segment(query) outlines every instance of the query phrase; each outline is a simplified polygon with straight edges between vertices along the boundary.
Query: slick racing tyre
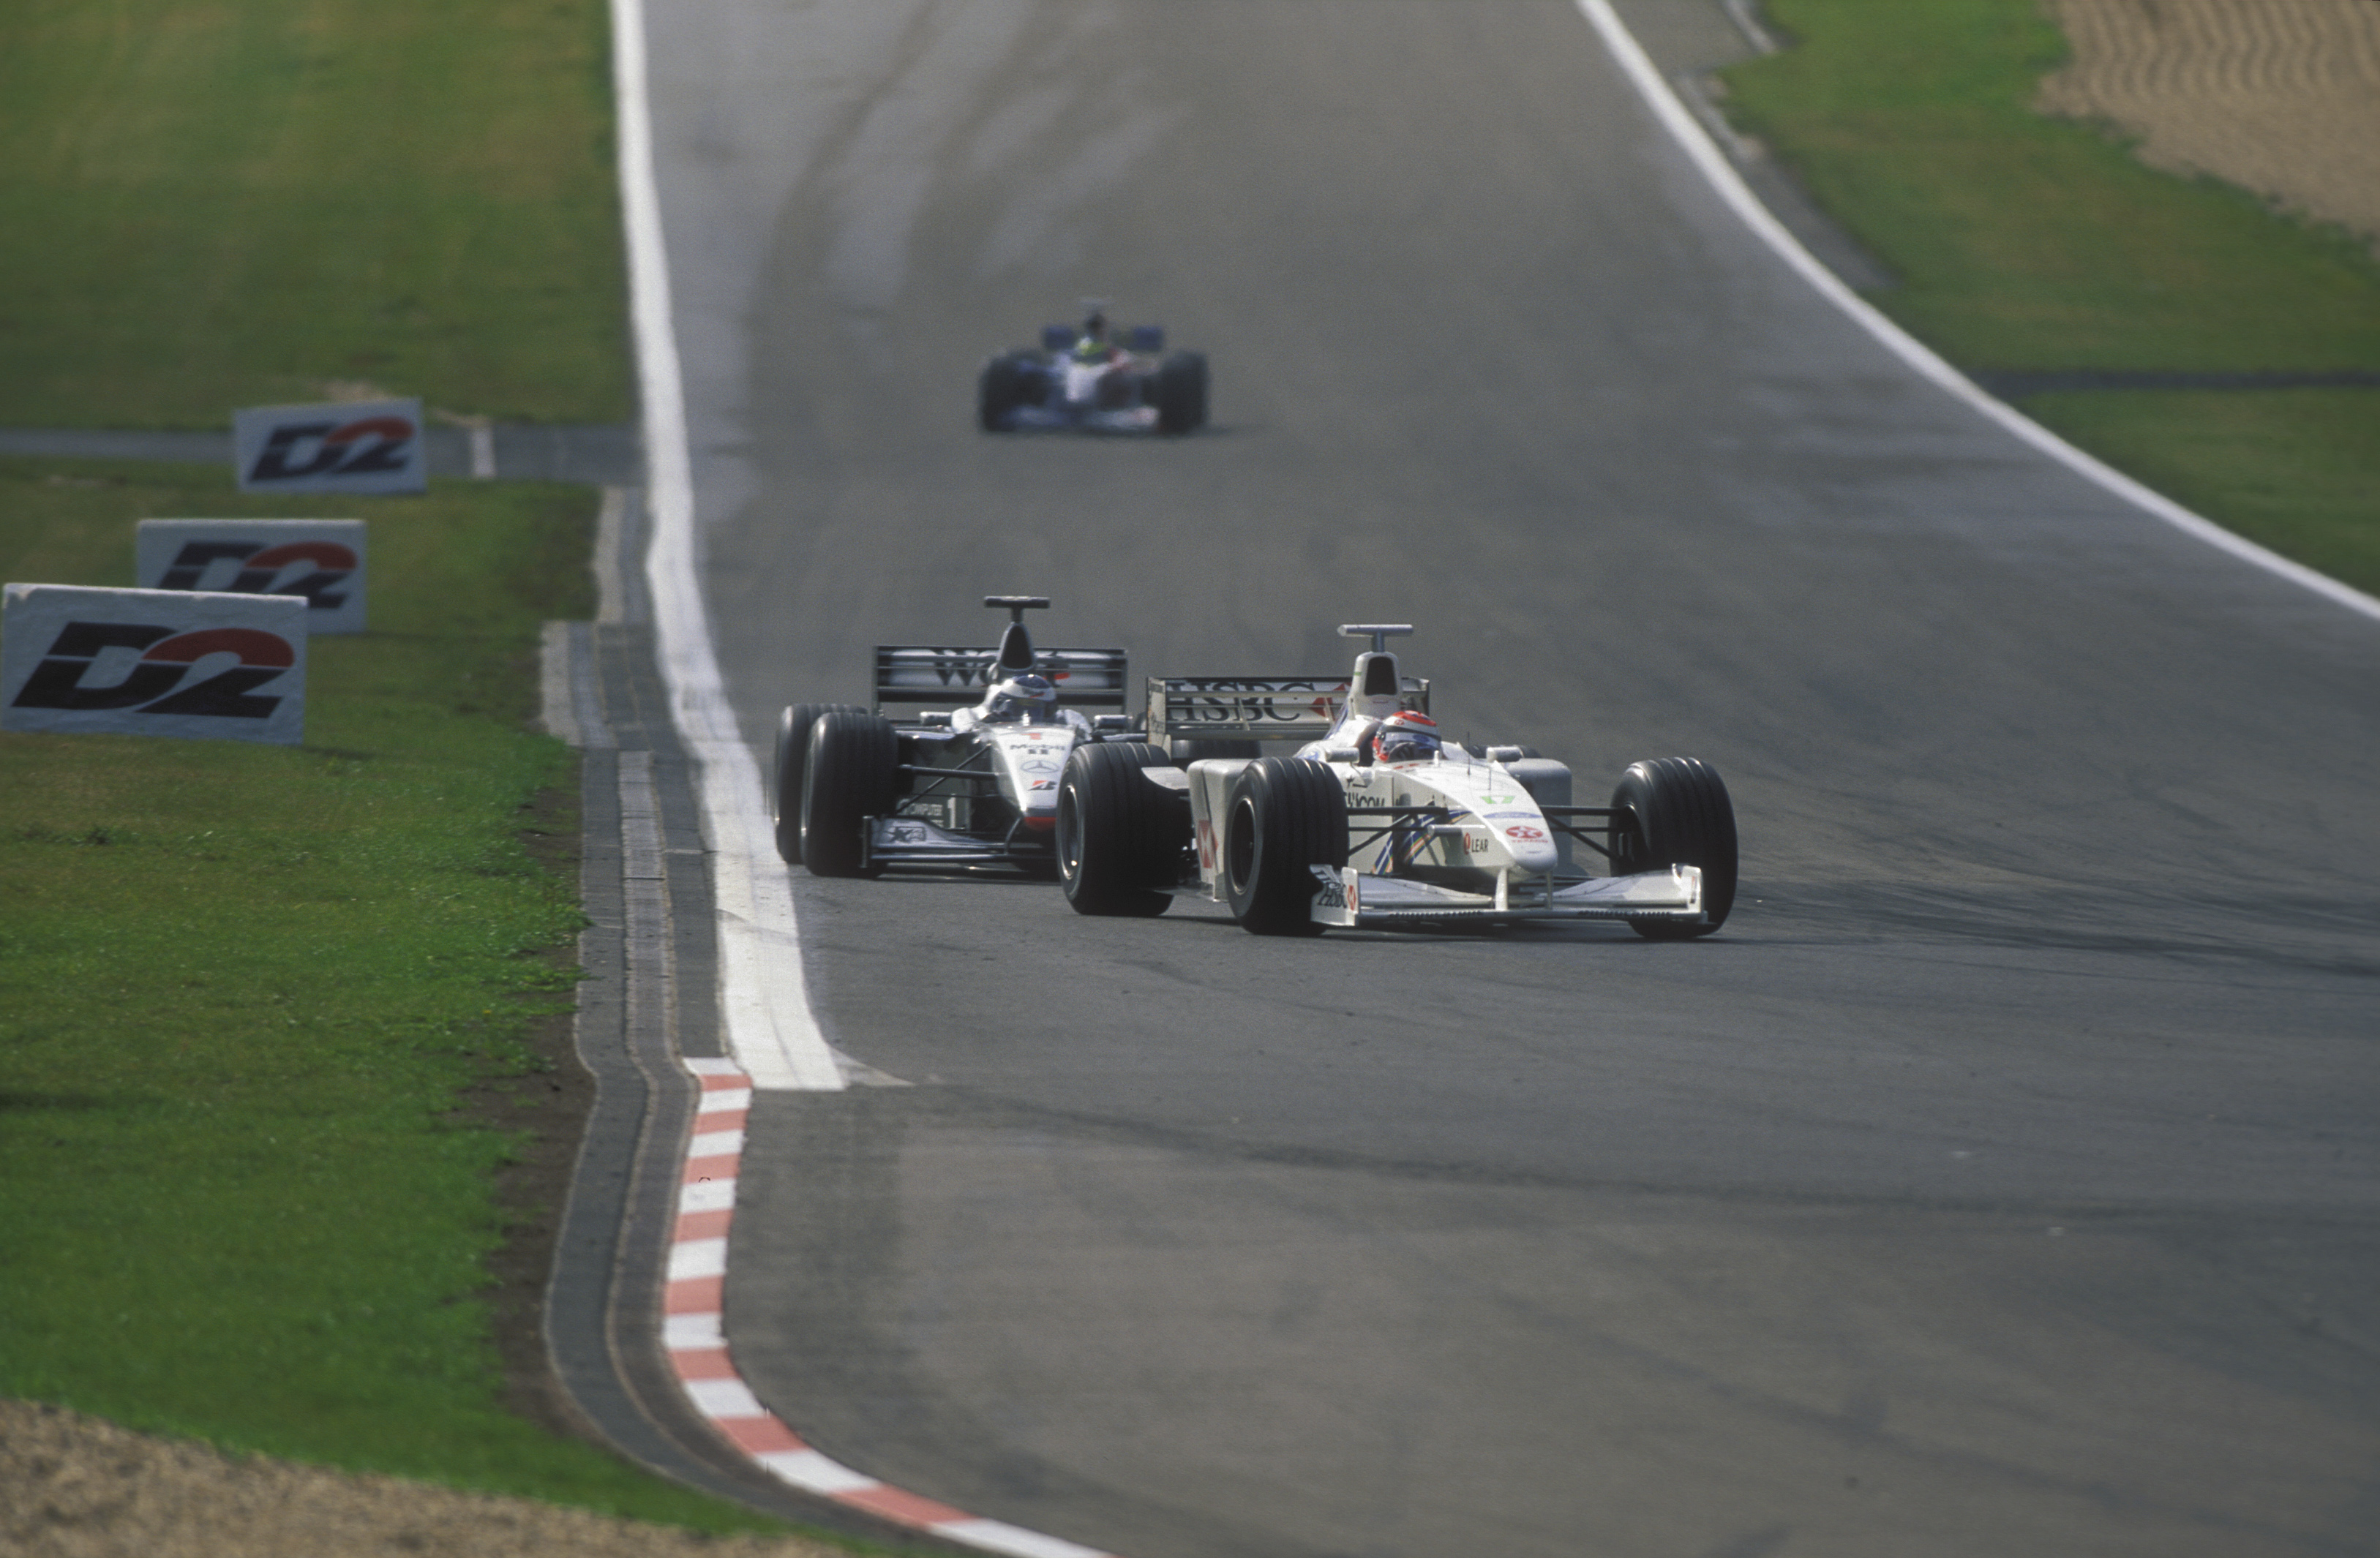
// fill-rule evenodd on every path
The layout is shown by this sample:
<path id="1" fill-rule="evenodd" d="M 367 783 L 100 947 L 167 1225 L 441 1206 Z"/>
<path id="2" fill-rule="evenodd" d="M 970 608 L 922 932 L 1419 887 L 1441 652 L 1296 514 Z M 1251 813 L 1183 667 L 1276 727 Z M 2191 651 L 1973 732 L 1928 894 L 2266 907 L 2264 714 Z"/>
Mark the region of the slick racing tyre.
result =
<path id="1" fill-rule="evenodd" d="M 1013 416 L 1020 406 L 1038 397 L 1032 394 L 1030 378 L 1037 360 L 1030 352 L 1013 351 L 988 359 L 980 373 L 978 382 L 978 423 L 983 431 L 997 432 L 1013 430 Z"/>
<path id="2" fill-rule="evenodd" d="M 1257 935 L 1311 936 L 1324 928 L 1311 918 L 1311 904 L 1319 885 L 1310 870 L 1318 864 L 1335 870 L 1346 864 L 1348 832 L 1343 791 L 1333 770 L 1318 762 L 1275 757 L 1252 762 L 1232 783 L 1222 821 L 1220 864 L 1229 905 L 1242 927 Z"/>
<path id="3" fill-rule="evenodd" d="M 846 704 L 808 703 L 790 706 L 782 710 L 777 730 L 770 797 L 776 848 L 782 860 L 792 865 L 802 862 L 800 836 L 802 791 L 811 726 L 820 715 L 830 712 L 865 713 L 861 708 Z"/>
<path id="4" fill-rule="evenodd" d="M 854 876 L 863 875 L 863 818 L 885 815 L 892 805 L 897 771 L 897 740 L 891 722 L 874 714 L 837 710 L 820 714 L 810 728 L 801 794 L 801 850 L 803 862 L 814 876 Z"/>
<path id="5" fill-rule="evenodd" d="M 1638 874 L 1674 864 L 1691 864 L 1702 868 L 1705 920 L 1701 923 L 1644 918 L 1628 921 L 1638 935 L 1652 939 L 1684 939 L 1709 934 L 1723 924 L 1731 909 L 1738 878 L 1738 839 L 1731 800 L 1718 772 L 1699 759 L 1674 757 L 1634 763 L 1626 771 L 1611 797 L 1610 868 L 1615 876 Z"/>
<path id="6" fill-rule="evenodd" d="M 1085 915 L 1148 917 L 1163 913 L 1172 902 L 1169 888 L 1180 881 L 1191 831 L 1187 796 L 1146 779 L 1143 769 L 1168 765 L 1167 755 L 1155 746 L 1135 743 L 1108 743 L 1078 747 L 1070 757 L 1062 778 L 1056 810 L 1056 858 L 1059 876 L 1071 908 Z"/>
<path id="7" fill-rule="evenodd" d="M 1155 376 L 1155 403 L 1159 411 L 1158 430 L 1164 434 L 1182 435 L 1203 426 L 1208 418 L 1208 366 L 1203 354 L 1186 351 L 1171 353 L 1161 359 Z"/>

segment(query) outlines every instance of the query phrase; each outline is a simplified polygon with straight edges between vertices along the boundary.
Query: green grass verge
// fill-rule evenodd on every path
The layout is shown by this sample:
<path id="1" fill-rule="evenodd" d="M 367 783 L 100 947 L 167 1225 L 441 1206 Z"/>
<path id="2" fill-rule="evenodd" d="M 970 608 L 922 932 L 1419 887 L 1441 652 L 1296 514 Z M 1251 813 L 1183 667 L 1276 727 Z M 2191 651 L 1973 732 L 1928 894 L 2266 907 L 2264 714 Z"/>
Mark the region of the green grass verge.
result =
<path id="1" fill-rule="evenodd" d="M 0 8 L 0 425 L 224 427 L 236 406 L 317 399 L 329 380 L 366 380 L 454 411 L 540 421 L 623 421 L 629 406 L 604 0 L 11 0 Z"/>
<path id="2" fill-rule="evenodd" d="M 2102 128 L 2043 116 L 2031 108 L 2041 79 L 2067 57 L 2064 42 L 2037 0 L 1766 0 L 1766 14 L 1796 41 L 1786 52 L 1729 69 L 1730 115 L 1772 145 L 1824 208 L 1899 275 L 1901 284 L 1870 299 L 1951 361 L 1973 369 L 2257 370 L 2380 369 L 2380 263 L 2352 236 L 2272 212 L 2255 197 L 2209 179 L 2183 179 L 2148 168 Z M 2380 391 L 2231 394 L 2106 392 L 2034 398 L 2024 408 L 2076 443 L 2240 533 L 2370 590 L 2380 536 L 2380 484 L 2371 480 Z"/>
<path id="3" fill-rule="evenodd" d="M 716 1530 L 783 1528 L 678 1488 L 503 1409 L 483 1264 L 504 1232 L 492 1179 L 515 1143 L 456 1109 L 462 1089 L 533 1069 L 525 1025 L 571 1004 L 577 883 L 535 863 L 520 836 L 533 795 L 576 783 L 568 749 L 528 730 L 539 621 L 590 613 L 586 561 L 595 494 L 578 487 L 439 483 L 426 499 L 340 501 L 370 523 L 373 632 L 312 641 L 305 747 L 0 731 L 0 1395 L 55 1401 L 131 1426 L 298 1459 L 518 1493 Z M 213 469 L 0 460 L 0 579 L 128 585 L 135 519 L 320 512 L 322 500 L 243 498 Z"/>
<path id="4" fill-rule="evenodd" d="M 2215 516 L 2246 537 L 2374 595 L 2380 595 L 2380 392 L 2289 390 L 2248 393 L 2167 392 L 2069 393 L 2031 397 L 2023 408 L 2046 427 L 2201 513 Z"/>

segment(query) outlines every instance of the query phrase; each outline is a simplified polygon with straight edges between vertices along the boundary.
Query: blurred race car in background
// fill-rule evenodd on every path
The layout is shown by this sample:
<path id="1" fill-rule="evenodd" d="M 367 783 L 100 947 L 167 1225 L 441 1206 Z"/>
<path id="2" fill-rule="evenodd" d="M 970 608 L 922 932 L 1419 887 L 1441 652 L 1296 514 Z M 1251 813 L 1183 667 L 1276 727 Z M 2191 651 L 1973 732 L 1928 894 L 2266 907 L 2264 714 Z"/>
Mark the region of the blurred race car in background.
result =
<path id="1" fill-rule="evenodd" d="M 1412 632 L 1407 624 L 1344 624 L 1341 634 L 1372 639 L 1347 678 L 1151 678 L 1145 721 L 1149 740 L 1302 740 L 1294 756 L 1193 756 L 1129 740 L 1075 750 L 1062 778 L 1056 814 L 1058 869 L 1071 906 L 1087 915 L 1157 915 L 1181 892 L 1226 902 L 1242 927 L 1259 935 L 1313 935 L 1327 927 L 1421 926 L 1563 919 L 1622 920 L 1649 939 L 1682 939 L 1717 931 L 1730 912 L 1737 881 L 1737 836 L 1730 797 L 1715 769 L 1694 758 L 1663 758 L 1630 765 L 1606 807 L 1572 806 L 1570 768 L 1520 745 L 1488 745 L 1475 752 L 1442 739 L 1429 715 L 1429 683 L 1402 676 L 1385 639 Z M 1607 876 L 1572 864 L 1574 843 L 1607 858 Z"/>
<path id="2" fill-rule="evenodd" d="M 985 432 L 1006 432 L 1037 429 L 1180 435 L 1202 427 L 1208 420 L 1208 366 L 1202 353 L 1166 350 L 1163 329 L 1154 326 L 1111 327 L 1099 308 L 1093 306 L 1081 326 L 1045 325 L 1039 348 L 1020 348 L 993 356 L 981 368 L 978 382 L 978 421 Z"/>
<path id="3" fill-rule="evenodd" d="M 983 601 L 1012 615 L 997 647 L 880 646 L 875 649 L 874 708 L 820 702 L 788 706 L 780 716 L 771 792 L 780 857 L 824 876 L 874 876 L 892 864 L 948 869 L 1001 864 L 1041 876 L 1054 875 L 1053 830 L 1059 775 L 1078 745 L 1135 739 L 1122 712 L 1086 718 L 1083 707 L 1121 709 L 1125 700 L 1126 654 L 1120 648 L 1036 648 L 1023 622 L 1025 610 L 1049 607 L 1048 598 L 994 596 Z M 884 708 L 975 699 L 895 723 Z"/>

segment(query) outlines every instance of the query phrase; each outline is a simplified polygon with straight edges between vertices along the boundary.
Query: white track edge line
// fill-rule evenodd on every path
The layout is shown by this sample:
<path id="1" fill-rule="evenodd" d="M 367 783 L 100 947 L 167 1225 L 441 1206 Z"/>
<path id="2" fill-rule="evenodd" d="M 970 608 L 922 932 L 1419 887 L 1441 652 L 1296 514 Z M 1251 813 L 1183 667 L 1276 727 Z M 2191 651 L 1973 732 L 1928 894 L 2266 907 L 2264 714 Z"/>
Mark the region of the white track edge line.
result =
<path id="1" fill-rule="evenodd" d="M 1805 248 L 1767 210 L 1679 99 L 1607 0 L 1573 0 L 1657 118 L 1737 216 L 1821 295 L 1913 368 L 2031 446 L 2176 529 L 2374 621 L 2380 621 L 2380 599 L 2269 550 L 2199 515 L 2070 443 L 1985 392 L 1851 289 Z"/>
<path id="2" fill-rule="evenodd" d="M 710 829 L 719 914 L 723 1014 L 734 1062 L 698 1057 L 683 1061 L 693 1077 L 738 1079 L 752 1088 L 842 1089 L 844 1079 L 808 1007 L 790 892 L 781 876 L 750 869 L 753 842 L 770 839 L 758 774 L 726 703 L 693 566 L 690 460 L 652 154 L 642 0 L 612 0 L 622 196 L 630 266 L 632 317 L 643 400 L 649 503 L 654 531 L 648 564 L 662 664 L 678 731 L 701 761 L 704 818 Z M 980 1551 L 1067 1558 L 1111 1558 L 1097 1550 L 997 1521 L 964 1516 L 922 1528 Z M 886 1487 L 812 1450 L 759 1455 L 737 1449 L 763 1469 L 832 1497 Z M 700 1395 L 753 1397 L 737 1374 L 730 1390 L 697 1390 L 681 1375 L 686 1397 L 709 1417 Z M 707 1281 L 710 1238 L 684 1240 Z M 680 1166 L 681 1196 L 698 1137 L 690 1135 Z M 716 1332 L 721 1316 L 697 1320 Z M 728 1243 L 717 1242 L 722 1274 Z M 741 1131 L 733 1134 L 739 1164 Z"/>
<path id="3" fill-rule="evenodd" d="M 808 1002 L 790 883 L 774 865 L 773 831 L 762 804 L 761 780 L 726 699 L 696 574 L 689 444 L 652 146 L 642 0 L 612 0 L 620 180 L 640 392 L 651 535 L 647 562 L 661 665 L 677 732 L 698 763 L 698 787 L 716 904 L 721 1013 L 726 1045 L 759 1089 L 835 1091 L 846 1085 Z"/>

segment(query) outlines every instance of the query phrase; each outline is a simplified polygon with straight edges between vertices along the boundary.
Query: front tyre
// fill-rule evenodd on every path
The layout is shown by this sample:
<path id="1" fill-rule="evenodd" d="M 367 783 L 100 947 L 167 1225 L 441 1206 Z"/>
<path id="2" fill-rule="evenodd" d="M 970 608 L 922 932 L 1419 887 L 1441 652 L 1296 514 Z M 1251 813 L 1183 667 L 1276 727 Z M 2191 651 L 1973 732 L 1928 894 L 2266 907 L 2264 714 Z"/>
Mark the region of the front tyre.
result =
<path id="1" fill-rule="evenodd" d="M 831 712 L 866 713 L 852 704 L 806 703 L 790 706 L 783 710 L 778 722 L 770 796 L 775 844 L 782 860 L 790 864 L 801 864 L 801 815 L 803 786 L 811 726 L 820 715 Z"/>
<path id="2" fill-rule="evenodd" d="M 1240 924 L 1254 935 L 1313 936 L 1324 928 L 1312 919 L 1311 907 L 1318 885 L 1311 867 L 1342 868 L 1346 862 L 1348 831 L 1343 791 L 1333 771 L 1322 764 L 1301 759 L 1272 757 L 1255 760 L 1233 780 L 1222 821 L 1220 866 L 1227 900 Z"/>
<path id="3" fill-rule="evenodd" d="M 1703 871 L 1703 923 L 1645 918 L 1628 921 L 1637 934 L 1650 939 L 1685 939 L 1712 933 L 1723 924 L 1731 909 L 1738 880 L 1738 838 L 1730 797 L 1717 770 L 1697 759 L 1675 757 L 1635 763 L 1626 770 L 1611 799 L 1610 864 L 1614 876 L 1634 875 L 1673 864 L 1693 864 Z"/>
<path id="4" fill-rule="evenodd" d="M 1167 354 L 1159 363 L 1154 385 L 1159 433 L 1171 435 L 1185 434 L 1204 425 L 1208 418 L 1208 364 L 1202 353 L 1183 351 Z"/>
<path id="5" fill-rule="evenodd" d="M 1030 380 L 1037 360 L 1031 353 L 1018 351 L 999 355 L 986 361 L 978 377 L 978 425 L 986 432 L 1013 431 L 1016 411 L 1034 396 Z"/>
<path id="6" fill-rule="evenodd" d="M 1056 809 L 1055 853 L 1058 874 L 1071 908 L 1085 915 L 1148 917 L 1163 913 L 1172 901 L 1167 889 L 1178 880 L 1191 831 L 1186 797 L 1146 779 L 1144 769 L 1168 765 L 1167 755 L 1155 746 L 1138 743 L 1108 743 L 1076 747 L 1062 777 Z"/>
<path id="7" fill-rule="evenodd" d="M 800 810 L 802 859 L 813 876 L 853 876 L 863 875 L 863 818 L 886 815 L 892 806 L 897 772 L 897 739 L 891 722 L 875 714 L 837 710 L 820 715 L 810 727 Z"/>

